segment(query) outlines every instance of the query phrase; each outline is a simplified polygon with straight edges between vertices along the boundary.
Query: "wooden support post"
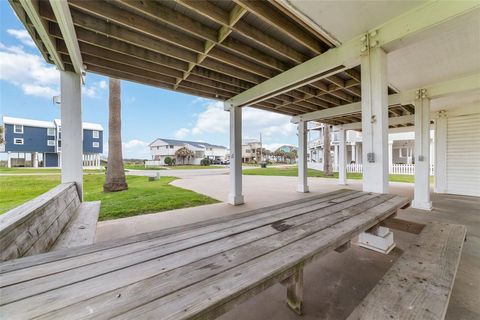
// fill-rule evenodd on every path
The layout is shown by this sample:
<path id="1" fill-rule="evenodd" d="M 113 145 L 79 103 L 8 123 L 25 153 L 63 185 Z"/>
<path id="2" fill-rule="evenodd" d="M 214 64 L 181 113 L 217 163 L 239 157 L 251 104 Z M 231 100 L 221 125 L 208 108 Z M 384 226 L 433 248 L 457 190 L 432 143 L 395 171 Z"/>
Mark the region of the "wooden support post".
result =
<path id="1" fill-rule="evenodd" d="M 303 315 L 303 265 L 296 270 L 294 274 L 282 282 L 287 288 L 287 304 L 289 308 L 299 315 Z"/>

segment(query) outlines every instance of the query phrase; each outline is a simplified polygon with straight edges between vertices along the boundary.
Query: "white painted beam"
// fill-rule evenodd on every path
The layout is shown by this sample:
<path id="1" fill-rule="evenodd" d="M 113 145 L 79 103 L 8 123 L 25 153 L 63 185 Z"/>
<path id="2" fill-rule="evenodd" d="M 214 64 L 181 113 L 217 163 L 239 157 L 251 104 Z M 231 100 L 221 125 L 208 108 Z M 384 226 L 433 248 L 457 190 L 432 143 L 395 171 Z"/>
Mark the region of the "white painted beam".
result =
<path id="1" fill-rule="evenodd" d="M 387 69 L 386 54 L 382 48 L 374 48 L 368 53 L 362 56 L 361 72 L 362 74 L 361 84 L 362 96 L 362 130 L 363 162 L 363 191 L 367 192 L 388 193 L 388 100 Z"/>
<path id="2" fill-rule="evenodd" d="M 40 18 L 39 12 L 38 3 L 30 0 L 19 0 L 21 5 L 25 11 L 30 20 L 46 48 L 51 59 L 60 70 L 65 70 L 64 65 L 55 45 L 54 39 L 51 38 L 48 32 L 48 27 L 46 23 Z"/>
<path id="3" fill-rule="evenodd" d="M 305 193 L 309 192 L 307 180 L 308 173 L 307 170 L 307 127 L 307 122 L 301 121 L 298 124 L 298 140 L 299 144 L 298 151 L 298 184 L 297 191 L 301 193 Z"/>
<path id="4" fill-rule="evenodd" d="M 342 128 L 340 128 L 339 133 L 339 162 L 338 160 L 339 168 L 339 181 L 338 181 L 340 185 L 347 185 L 347 170 L 346 165 L 347 167 L 346 145 L 346 130 Z"/>
<path id="5" fill-rule="evenodd" d="M 480 89 L 480 72 L 472 75 L 465 77 L 439 83 L 426 86 L 424 87 L 429 93 L 430 99 L 434 99 L 439 98 L 453 94 Z M 357 102 L 349 104 L 327 109 L 320 110 L 292 117 L 291 122 L 296 123 L 301 120 L 307 121 L 318 120 L 361 112 L 361 102 Z M 393 94 L 388 96 L 388 102 L 389 106 L 413 103 L 415 99 L 415 94 L 416 90 L 410 90 L 401 93 Z"/>
<path id="6" fill-rule="evenodd" d="M 363 45 L 361 39 L 365 35 L 360 35 L 340 46 L 330 50 L 249 89 L 226 101 L 234 106 L 243 106 L 256 103 L 308 83 L 328 76 L 335 72 L 350 68 L 358 64 L 361 52 Z M 398 40 L 403 40 L 417 33 L 428 29 L 480 7 L 479 3 L 475 1 L 437 1 L 430 1 L 367 32 L 373 38 L 374 46 L 379 47 L 387 45 Z"/>
<path id="7" fill-rule="evenodd" d="M 50 0 L 50 4 L 64 39 L 71 60 L 76 73 L 82 74 L 84 68 L 79 46 L 73 23 L 72 17 L 69 8 L 68 4 L 66 0 Z"/>
<path id="8" fill-rule="evenodd" d="M 60 71 L 61 95 L 62 99 L 61 106 L 61 122 L 62 146 L 61 177 L 62 183 L 66 183 L 75 182 L 79 193 L 80 199 L 83 199 L 83 165 L 82 161 L 83 153 L 83 143 L 82 112 L 81 89 L 81 75 L 72 72 Z"/>
<path id="9" fill-rule="evenodd" d="M 239 107 L 234 107 L 225 103 L 225 110 L 228 110 L 230 114 L 230 188 L 228 200 L 231 205 L 239 205 L 244 203 L 244 198 L 242 192 L 242 109 Z"/>
<path id="10" fill-rule="evenodd" d="M 409 123 L 414 123 L 415 119 L 414 115 L 405 115 L 407 116 L 392 117 L 388 119 L 389 126 L 390 125 L 397 125 Z M 355 122 L 357 123 L 352 123 L 340 125 L 336 125 L 341 129 L 350 130 L 359 130 L 363 127 L 361 122 Z"/>
<path id="11" fill-rule="evenodd" d="M 417 99 L 415 103 L 415 174 L 414 197 L 412 204 L 413 208 L 430 211 L 432 208 L 432 203 L 430 199 L 430 185 L 429 181 L 430 165 L 430 102 L 427 90 L 419 90 L 417 94 Z"/>

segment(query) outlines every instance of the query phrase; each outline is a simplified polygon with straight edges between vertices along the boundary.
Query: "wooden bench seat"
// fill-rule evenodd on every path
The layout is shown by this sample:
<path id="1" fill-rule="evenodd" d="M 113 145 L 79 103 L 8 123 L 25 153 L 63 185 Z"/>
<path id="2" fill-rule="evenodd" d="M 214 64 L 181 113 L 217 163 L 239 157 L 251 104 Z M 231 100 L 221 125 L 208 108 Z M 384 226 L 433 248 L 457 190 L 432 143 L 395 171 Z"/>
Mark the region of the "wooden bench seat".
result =
<path id="1" fill-rule="evenodd" d="M 64 183 L 20 206 L 15 208 L 0 216 L 0 260 L 8 260 L 43 253 L 55 249 L 71 247 L 81 245 L 91 244 L 95 241 L 96 224 L 98 217 L 100 206 L 99 202 L 81 202 L 75 183 Z"/>
<path id="2" fill-rule="evenodd" d="M 400 319 L 430 319 L 434 320 L 444 319 L 458 266 L 466 233 L 465 226 L 440 223 L 430 223 L 424 228 L 419 237 L 418 241 L 408 247 L 405 252 L 386 274 L 378 284 L 347 319 L 352 320 L 363 319 L 367 320 Z"/>
<path id="3" fill-rule="evenodd" d="M 39 317 L 46 319 L 65 319 L 88 318 L 105 319 L 115 317 L 127 319 L 147 318 L 170 319 L 212 319 L 223 313 L 236 304 L 278 282 L 284 283 L 287 287 L 287 297 L 290 307 L 300 313 L 302 308 L 302 282 L 303 266 L 314 259 L 344 245 L 360 233 L 383 221 L 409 202 L 406 198 L 390 195 L 383 195 L 347 190 L 334 192 L 196 224 L 109 241 L 67 250 L 62 250 L 0 263 L 2 299 L 0 303 L 0 316 L 10 319 L 21 319 Z"/>

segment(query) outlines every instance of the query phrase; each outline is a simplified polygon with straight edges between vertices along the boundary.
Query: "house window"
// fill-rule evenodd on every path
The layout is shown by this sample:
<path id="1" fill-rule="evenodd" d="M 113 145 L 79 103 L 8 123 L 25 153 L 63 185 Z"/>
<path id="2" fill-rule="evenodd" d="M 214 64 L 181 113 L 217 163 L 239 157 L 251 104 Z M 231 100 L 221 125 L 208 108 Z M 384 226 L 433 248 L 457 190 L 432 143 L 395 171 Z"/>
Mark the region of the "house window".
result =
<path id="1" fill-rule="evenodd" d="M 55 140 L 47 140 L 47 145 L 50 146 L 55 146 Z"/>
<path id="2" fill-rule="evenodd" d="M 50 136 L 55 136 L 55 129 L 53 128 L 48 128 L 47 131 L 47 135 Z"/>
<path id="3" fill-rule="evenodd" d="M 23 125 L 14 125 L 14 133 L 18 134 L 22 134 L 24 133 L 24 129 Z M 23 142 L 22 143 L 23 145 Z"/>
<path id="4" fill-rule="evenodd" d="M 171 150 L 172 149 L 175 147 L 172 145 L 169 146 Z"/>
<path id="5" fill-rule="evenodd" d="M 24 139 L 22 138 L 15 138 L 14 140 L 14 144 L 17 145 L 23 145 L 24 143 Z"/>
<path id="6" fill-rule="evenodd" d="M 95 148 L 99 148 L 99 142 L 93 142 L 93 147 Z"/>
<path id="7" fill-rule="evenodd" d="M 99 137 L 99 131 L 93 131 L 93 138 L 98 139 Z"/>

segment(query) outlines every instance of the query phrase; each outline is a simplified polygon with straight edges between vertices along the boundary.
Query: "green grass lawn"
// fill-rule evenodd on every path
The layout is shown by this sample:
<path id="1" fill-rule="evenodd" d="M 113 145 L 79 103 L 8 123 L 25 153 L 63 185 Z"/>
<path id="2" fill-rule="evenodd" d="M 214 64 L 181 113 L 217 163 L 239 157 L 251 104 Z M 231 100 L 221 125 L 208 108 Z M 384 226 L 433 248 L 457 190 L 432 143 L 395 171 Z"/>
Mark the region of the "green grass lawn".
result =
<path id="1" fill-rule="evenodd" d="M 126 217 L 149 213 L 216 203 L 219 201 L 209 197 L 168 184 L 177 178 L 171 177 L 163 177 L 158 181 L 148 181 L 148 177 L 140 176 L 127 176 L 128 190 L 114 193 L 102 193 L 104 175 L 86 174 L 84 178 L 84 201 L 91 201 L 101 200 L 102 205 L 99 220 L 106 220 Z M 51 175 L 49 176 L 0 176 L 0 214 L 5 212 L 47 191 L 60 183 L 60 176 Z"/>
<path id="2" fill-rule="evenodd" d="M 298 176 L 298 166 L 292 166 L 290 167 L 278 167 L 274 168 L 270 167 L 264 168 L 246 169 L 242 171 L 244 175 L 256 175 L 279 176 Z M 389 174 L 389 181 L 394 182 L 399 182 L 414 183 L 414 175 L 407 175 Z M 333 176 L 325 177 L 323 172 L 318 170 L 312 169 L 308 169 L 308 177 L 317 177 L 334 178 L 338 178 L 338 172 L 334 172 Z M 347 173 L 347 179 L 362 179 L 362 173 Z M 434 177 L 431 177 L 432 182 Z"/>
<path id="3" fill-rule="evenodd" d="M 20 174 L 41 173 L 59 173 L 62 171 L 58 168 L 32 168 L 18 167 L 12 168 L 0 167 L 0 174 Z M 106 170 L 102 169 L 84 169 L 85 174 L 86 173 L 96 173 L 103 172 Z"/>

